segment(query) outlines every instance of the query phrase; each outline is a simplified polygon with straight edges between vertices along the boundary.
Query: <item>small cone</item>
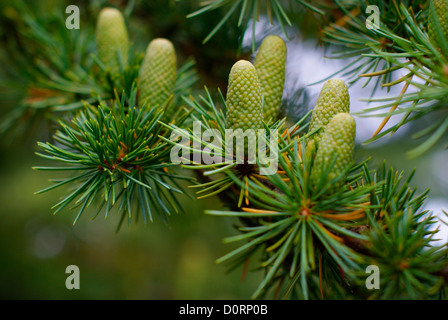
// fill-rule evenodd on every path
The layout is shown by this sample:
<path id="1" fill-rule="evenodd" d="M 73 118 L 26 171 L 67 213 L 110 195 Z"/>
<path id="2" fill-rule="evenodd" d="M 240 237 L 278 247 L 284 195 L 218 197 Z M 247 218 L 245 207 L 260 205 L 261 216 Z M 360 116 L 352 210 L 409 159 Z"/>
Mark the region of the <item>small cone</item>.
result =
<path id="1" fill-rule="evenodd" d="M 276 35 L 266 36 L 260 47 L 254 62 L 254 65 L 257 70 L 258 75 L 264 99 L 264 118 L 269 121 L 275 120 L 277 117 L 280 109 L 284 87 L 285 77 L 286 51 L 286 45 L 282 38 Z"/>
<path id="2" fill-rule="evenodd" d="M 140 69 L 139 78 L 139 100 L 140 104 L 147 103 L 150 107 L 154 107 L 158 105 L 163 105 L 173 93 L 177 75 L 177 62 L 175 50 L 173 45 L 168 39 L 158 38 L 151 41 L 147 48 L 145 56 Z M 169 119 L 173 112 L 172 108 L 166 108 L 165 117 Z"/>
<path id="3" fill-rule="evenodd" d="M 353 158 L 354 147 L 355 143 L 356 125 L 355 121 L 352 116 L 347 113 L 339 113 L 331 119 L 322 136 L 317 151 L 311 174 L 311 181 L 314 186 L 318 185 L 329 166 L 334 160 L 334 163 L 327 177 L 326 176 L 327 181 L 334 179 L 344 173 Z M 340 188 L 345 184 L 345 179 L 341 179 L 334 185 L 330 187 L 329 191 L 335 191 Z"/>
<path id="4" fill-rule="evenodd" d="M 337 79 L 331 79 L 326 81 L 321 90 L 312 113 L 309 128 L 309 133 L 316 129 L 321 128 L 311 138 L 306 141 L 306 156 L 309 160 L 315 154 L 319 146 L 319 143 L 327 125 L 334 116 L 339 113 L 348 113 L 350 110 L 350 105 L 348 89 L 344 81 Z"/>
<path id="5" fill-rule="evenodd" d="M 430 0 L 430 8 L 432 7 L 434 9 L 436 17 L 433 16 L 431 10 L 429 10 L 428 19 L 428 35 L 430 40 L 433 44 L 439 48 L 445 47 L 441 44 L 445 41 L 448 46 L 448 0 Z"/>
<path id="6" fill-rule="evenodd" d="M 257 73 L 255 68 L 249 61 L 241 60 L 235 63 L 230 72 L 226 104 L 227 108 L 226 119 L 226 127 L 229 129 L 240 129 L 244 130 L 251 129 L 259 129 L 263 128 L 263 120 L 262 97 Z"/>
<path id="7" fill-rule="evenodd" d="M 234 64 L 230 72 L 226 103 L 227 108 L 226 113 L 226 128 L 236 130 L 240 129 L 242 132 L 234 131 L 237 141 L 244 141 L 244 155 L 237 150 L 227 150 L 227 154 L 231 153 L 237 155 L 237 162 L 249 158 L 251 162 L 254 158 L 256 142 L 256 137 L 257 129 L 263 129 L 263 113 L 262 96 L 256 69 L 249 61 L 241 60 Z M 245 134 L 249 134 L 247 140 L 243 138 Z M 226 140 L 226 143 L 230 142 Z"/>
<path id="8" fill-rule="evenodd" d="M 318 145 L 326 126 L 335 115 L 339 113 L 348 113 L 350 110 L 350 105 L 348 89 L 346 84 L 341 79 L 329 79 L 324 85 L 321 90 L 313 111 L 308 132 L 310 132 L 320 127 L 322 128 L 312 137 Z"/>
<path id="9" fill-rule="evenodd" d="M 127 31 L 122 13 L 118 10 L 113 8 L 105 8 L 101 10 L 98 19 L 96 29 L 97 52 L 99 58 L 112 75 L 116 75 L 120 70 L 119 56 L 120 56 L 125 66 L 127 64 L 129 47 L 130 45 Z"/>

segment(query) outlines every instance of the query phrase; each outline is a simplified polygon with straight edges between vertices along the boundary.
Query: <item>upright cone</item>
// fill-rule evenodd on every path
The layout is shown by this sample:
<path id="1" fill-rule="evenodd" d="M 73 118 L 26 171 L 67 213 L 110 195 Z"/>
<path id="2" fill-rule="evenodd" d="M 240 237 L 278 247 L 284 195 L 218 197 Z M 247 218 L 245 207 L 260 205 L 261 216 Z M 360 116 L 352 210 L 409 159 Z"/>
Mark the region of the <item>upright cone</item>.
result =
<path id="1" fill-rule="evenodd" d="M 238 142 L 244 141 L 244 148 L 234 147 L 235 150 L 229 148 L 229 142 L 226 138 L 226 149 L 227 155 L 231 154 L 236 155 L 238 163 L 246 162 L 247 158 L 251 164 L 254 159 L 256 148 L 256 138 L 257 130 L 263 128 L 263 113 L 262 96 L 256 69 L 249 61 L 241 60 L 234 64 L 230 72 L 226 103 L 227 108 L 226 113 L 226 128 L 234 130 L 234 136 Z"/>
<path id="2" fill-rule="evenodd" d="M 126 66 L 128 58 L 128 53 L 130 44 L 127 31 L 122 13 L 118 10 L 113 8 L 105 8 L 101 10 L 98 19 L 96 29 L 97 52 L 100 60 L 111 73 L 114 77 L 120 70 L 119 56 L 121 56 L 124 65 Z"/>
<path id="3" fill-rule="evenodd" d="M 318 144 L 321 137 L 327 125 L 334 116 L 339 113 L 348 113 L 350 110 L 350 105 L 348 89 L 344 81 L 339 79 L 329 79 L 324 85 L 321 90 L 312 114 L 309 129 L 310 132 L 320 127 L 322 129 L 313 136 L 314 140 Z"/>
<path id="4" fill-rule="evenodd" d="M 323 178 L 327 181 L 337 178 L 343 174 L 351 162 L 353 158 L 354 147 L 355 143 L 356 125 L 355 121 L 352 116 L 347 113 L 339 113 L 332 118 L 326 127 L 319 144 L 316 155 L 311 174 L 311 182 L 316 187 Z M 335 191 L 340 188 L 345 184 L 345 178 L 336 181 L 338 182 L 329 188 L 330 191 Z M 333 165 L 327 177 L 323 177 L 329 167 L 333 162 Z"/>
<path id="5" fill-rule="evenodd" d="M 173 45 L 168 39 L 158 38 L 151 41 L 147 48 L 145 56 L 140 69 L 139 78 L 139 100 L 140 104 L 147 103 L 151 107 L 164 104 L 173 93 L 177 75 L 177 62 L 175 50 Z M 170 118 L 172 111 L 170 107 L 165 113 L 166 118 Z"/>
<path id="6" fill-rule="evenodd" d="M 274 120 L 277 118 L 281 104 L 284 86 L 285 78 L 286 50 L 286 44 L 281 37 L 274 35 L 266 37 L 263 41 L 255 58 L 254 65 L 257 71 L 264 99 L 264 118 L 268 121 Z"/>
<path id="7" fill-rule="evenodd" d="M 244 130 L 251 129 L 259 129 L 263 128 L 263 119 L 262 96 L 256 69 L 249 61 L 241 60 L 234 64 L 230 72 L 229 77 L 228 89 L 226 101 L 227 110 L 226 111 L 226 128 L 231 129 L 240 129 Z"/>
<path id="8" fill-rule="evenodd" d="M 444 41 L 446 46 L 448 46 L 448 0 L 430 0 L 430 8 L 428 16 L 428 35 L 430 40 L 433 44 L 439 48 L 444 48 L 443 43 Z M 434 10 L 435 16 L 433 14 L 432 9 Z M 448 52 L 444 54 L 447 56 Z"/>
<path id="9" fill-rule="evenodd" d="M 309 160 L 312 154 L 315 154 L 319 146 L 319 143 L 327 125 L 336 114 L 341 113 L 348 113 L 350 110 L 350 103 L 348 89 L 344 81 L 339 79 L 329 79 L 323 86 L 321 90 L 312 113 L 308 132 L 311 132 L 319 128 L 320 128 L 306 143 L 306 156 Z"/>

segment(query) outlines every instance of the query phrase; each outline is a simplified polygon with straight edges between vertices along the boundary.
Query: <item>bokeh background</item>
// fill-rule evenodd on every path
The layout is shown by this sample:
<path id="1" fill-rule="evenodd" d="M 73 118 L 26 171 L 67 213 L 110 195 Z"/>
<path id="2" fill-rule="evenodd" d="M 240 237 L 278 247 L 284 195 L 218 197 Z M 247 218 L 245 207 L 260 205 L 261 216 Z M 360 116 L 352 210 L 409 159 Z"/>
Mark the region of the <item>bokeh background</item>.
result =
<path id="1" fill-rule="evenodd" d="M 242 282 L 240 269 L 227 272 L 226 266 L 216 264 L 215 260 L 231 250 L 232 245 L 222 243 L 222 238 L 236 234 L 234 227 L 235 220 L 204 215 L 203 210 L 222 208 L 219 199 L 193 200 L 187 197 L 181 199 L 187 213 L 173 216 L 168 227 L 158 220 L 151 224 L 124 225 L 117 234 L 118 213 L 105 219 L 101 214 L 92 220 L 95 211 L 84 213 L 76 225 L 72 224 L 76 214 L 68 209 L 54 216 L 50 208 L 64 194 L 62 189 L 39 195 L 33 193 L 48 186 L 51 174 L 35 171 L 31 167 L 47 165 L 45 161 L 35 155 L 37 148 L 36 141 L 47 141 L 52 135 L 43 121 L 31 133 L 14 139 L 2 137 L 0 143 L 0 298 L 5 299 L 248 299 L 257 286 L 262 276 L 257 270 L 250 271 Z M 169 38 L 174 44 L 180 61 L 193 57 L 200 80 L 197 85 L 198 91 L 205 85 L 212 89 L 219 88 L 225 92 L 229 70 L 237 59 L 251 59 L 250 45 L 251 37 L 250 32 L 240 37 L 241 31 L 232 20 L 205 45 L 202 41 L 224 12 L 218 11 L 187 20 L 186 15 L 198 8 L 198 1 L 151 0 L 137 2 L 128 22 L 130 36 L 138 49 L 143 50 L 152 38 L 159 37 Z M 446 137 L 428 153 L 416 159 L 408 159 L 405 154 L 421 141 L 409 139 L 412 133 L 434 121 L 429 117 L 404 127 L 393 136 L 368 145 L 361 144 L 369 138 L 381 122 L 380 118 L 357 118 L 357 139 L 356 158 L 362 160 L 370 156 L 373 168 L 384 162 L 409 175 L 413 169 L 417 169 L 413 182 L 420 192 L 432 188 L 426 207 L 442 218 L 442 210 L 448 210 L 448 153 L 445 149 Z M 292 121 L 313 107 L 322 84 L 308 85 L 331 75 L 350 61 L 326 59 L 333 49 L 326 47 L 317 39 L 325 18 L 292 7 L 290 18 L 295 26 L 287 30 L 291 38 L 288 42 L 287 73 L 283 111 Z M 7 115 L 24 96 L 25 88 L 12 83 L 7 70 L 8 54 L 0 43 L 0 117 Z M 124 7 L 127 1 L 93 1 L 75 1 L 81 11 L 81 32 L 85 24 L 95 25 L 94 15 L 102 6 L 109 5 Z M 0 0 L 0 38 L 3 44 L 14 33 L 10 24 L 11 12 L 10 1 Z M 358 99 L 369 97 L 372 87 L 362 88 L 362 83 L 356 83 L 350 89 L 352 111 L 359 111 L 367 106 Z M 80 267 L 81 290 L 67 290 L 65 268 L 71 264 Z M 260 17 L 257 27 L 257 40 L 268 34 L 281 34 L 281 30 L 270 25 L 265 17 Z M 66 6 L 75 3 L 61 0 L 38 1 L 43 10 L 57 10 L 64 16 Z M 440 224 L 439 241 L 447 243 L 448 237 L 445 225 Z M 380 91 L 377 96 L 388 95 Z M 243 45 L 239 48 L 240 39 Z"/>

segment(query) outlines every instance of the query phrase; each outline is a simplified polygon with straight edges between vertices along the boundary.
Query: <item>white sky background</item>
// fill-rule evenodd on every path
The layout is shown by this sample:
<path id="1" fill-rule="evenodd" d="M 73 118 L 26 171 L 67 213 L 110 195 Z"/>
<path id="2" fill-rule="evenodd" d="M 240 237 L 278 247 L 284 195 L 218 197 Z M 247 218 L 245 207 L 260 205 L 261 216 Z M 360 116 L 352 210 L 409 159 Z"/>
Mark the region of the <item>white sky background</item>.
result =
<path id="1" fill-rule="evenodd" d="M 293 92 L 301 86 L 305 86 L 310 97 L 310 104 L 307 108 L 313 108 L 323 84 L 308 85 L 324 79 L 338 71 L 350 62 L 337 59 L 326 59 L 325 56 L 331 56 L 331 51 L 325 52 L 322 47 L 318 47 L 314 41 L 303 41 L 299 32 L 295 31 L 289 34 L 290 40 L 286 41 L 287 49 L 286 76 L 284 93 Z M 380 104 L 359 101 L 370 97 L 375 82 L 372 80 L 369 85 L 363 88 L 364 80 L 362 79 L 349 88 L 351 112 L 357 112 Z M 442 150 L 439 152 L 435 152 L 432 161 L 432 172 L 440 188 L 448 189 L 448 151 Z M 358 144 L 370 139 L 384 118 L 378 117 L 361 117 L 355 116 L 357 127 L 356 139 Z M 448 211 L 448 197 L 442 198 L 427 198 L 424 209 L 432 210 L 438 218 L 448 222 L 442 210 Z M 285 39 L 280 27 L 273 27 L 265 17 L 260 17 L 260 21 L 256 25 L 256 38 L 261 39 L 270 34 L 275 34 Z M 389 143 L 393 140 L 410 134 L 406 125 L 398 130 L 391 138 L 384 137 L 374 143 L 376 147 L 383 144 Z M 375 94 L 375 98 L 392 97 L 399 95 L 402 85 L 393 86 L 390 91 L 380 90 Z M 439 222 L 439 231 L 437 238 L 442 239 L 437 244 L 448 243 L 448 226 Z M 252 39 L 251 21 L 243 40 L 243 47 L 250 47 Z M 400 120 L 401 115 L 393 116 L 383 130 L 385 130 Z M 338 75 L 334 77 L 347 81 L 348 79 Z M 413 91 L 410 86 L 408 92 Z M 405 72 L 401 75 L 397 74 L 400 78 Z"/>

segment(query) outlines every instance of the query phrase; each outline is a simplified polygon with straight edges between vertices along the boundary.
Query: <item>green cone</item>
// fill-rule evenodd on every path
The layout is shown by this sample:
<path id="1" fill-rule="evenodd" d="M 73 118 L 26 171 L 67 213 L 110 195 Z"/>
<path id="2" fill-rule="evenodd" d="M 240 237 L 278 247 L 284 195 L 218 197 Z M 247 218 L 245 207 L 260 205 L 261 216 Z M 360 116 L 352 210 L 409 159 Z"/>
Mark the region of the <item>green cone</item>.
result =
<path id="1" fill-rule="evenodd" d="M 240 129 L 244 130 L 251 129 L 259 129 L 263 128 L 263 119 L 262 96 L 256 69 L 249 61 L 241 60 L 234 64 L 230 72 L 229 77 L 228 89 L 226 101 L 227 110 L 226 111 L 226 128 L 231 129 Z"/>
<path id="2" fill-rule="evenodd" d="M 323 128 L 317 132 L 313 137 L 317 144 L 318 143 L 326 126 L 335 115 L 339 113 L 347 113 L 350 111 L 349 107 L 350 105 L 348 89 L 344 81 L 339 79 L 329 79 L 324 85 L 321 90 L 312 114 L 309 129 L 310 132 L 320 127 Z"/>
<path id="3" fill-rule="evenodd" d="M 173 45 L 168 39 L 158 38 L 151 41 L 147 48 L 145 56 L 140 69 L 139 78 L 139 104 L 148 103 L 151 107 L 161 105 L 173 94 L 177 75 L 177 63 L 175 50 Z M 173 112 L 172 108 L 168 108 L 165 115 L 168 119 Z"/>
<path id="4" fill-rule="evenodd" d="M 339 79 L 331 79 L 326 81 L 321 90 L 312 113 L 309 129 L 309 133 L 318 128 L 322 128 L 314 134 L 306 143 L 307 146 L 306 153 L 307 158 L 310 158 L 313 153 L 315 153 L 319 146 L 319 142 L 324 132 L 326 126 L 335 115 L 339 113 L 348 113 L 350 110 L 350 103 L 348 89 L 344 81 Z"/>
<path id="5" fill-rule="evenodd" d="M 332 161 L 335 161 L 326 179 L 328 181 L 337 177 L 344 173 L 348 166 L 352 161 L 355 143 L 356 125 L 355 121 L 352 116 L 347 113 L 339 113 L 333 117 L 326 127 L 319 144 L 316 155 L 311 174 L 311 181 L 314 186 L 318 185 Z M 335 191 L 340 188 L 345 184 L 345 179 L 341 179 L 334 185 L 330 187 L 329 191 Z"/>
<path id="6" fill-rule="evenodd" d="M 285 79 L 286 49 L 286 45 L 282 38 L 276 35 L 266 36 L 260 47 L 254 62 L 254 65 L 257 70 L 260 83 L 264 99 L 264 118 L 267 120 L 274 120 L 277 118 L 281 104 Z"/>
<path id="7" fill-rule="evenodd" d="M 436 15 L 436 20 L 433 16 L 431 10 L 429 10 L 428 19 L 428 35 L 431 42 L 439 48 L 445 47 L 442 44 L 444 40 L 448 46 L 448 4 L 447 0 L 430 0 L 430 8 L 433 7 Z"/>
<path id="8" fill-rule="evenodd" d="M 96 29 L 97 52 L 100 60 L 111 73 L 112 75 L 116 75 L 120 70 L 119 55 L 121 55 L 124 65 L 127 65 L 129 47 L 130 45 L 127 31 L 122 13 L 118 10 L 113 8 L 105 8 L 101 10 L 98 19 Z"/>
<path id="9" fill-rule="evenodd" d="M 241 60 L 234 64 L 230 72 L 226 102 L 227 109 L 226 112 L 226 128 L 236 130 L 241 128 L 242 132 L 234 131 L 237 141 L 244 141 L 244 156 L 239 152 L 237 148 L 227 150 L 228 153 L 237 154 L 237 161 L 243 161 L 240 159 L 254 159 L 256 140 L 257 129 L 263 129 L 263 113 L 262 96 L 256 69 L 249 61 Z M 249 134 L 247 139 L 240 135 Z M 252 128 L 255 131 L 245 131 Z M 226 144 L 229 142 L 226 138 Z"/>

